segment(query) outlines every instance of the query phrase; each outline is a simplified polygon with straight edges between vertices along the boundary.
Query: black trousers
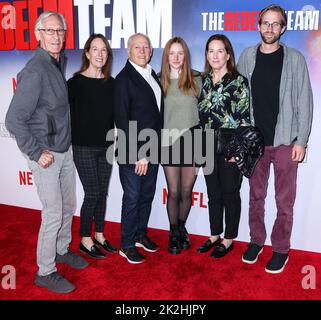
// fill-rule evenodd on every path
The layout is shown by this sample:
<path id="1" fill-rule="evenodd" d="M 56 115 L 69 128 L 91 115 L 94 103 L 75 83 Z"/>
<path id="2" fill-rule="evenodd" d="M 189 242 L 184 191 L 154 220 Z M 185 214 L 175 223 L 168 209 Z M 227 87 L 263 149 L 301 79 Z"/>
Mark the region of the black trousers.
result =
<path id="1" fill-rule="evenodd" d="M 107 162 L 106 157 L 106 148 L 102 147 L 90 147 L 73 145 L 73 155 L 78 174 L 84 190 L 84 198 L 80 213 L 80 237 L 90 237 L 91 235 L 92 224 L 95 223 L 95 232 L 104 232 L 104 226 L 106 206 L 106 201 L 108 193 L 108 188 L 112 170 L 112 165 Z"/>
<path id="2" fill-rule="evenodd" d="M 229 239 L 237 238 L 241 209 L 240 189 L 242 180 L 242 175 L 237 167 L 236 163 L 230 163 L 225 160 L 224 156 L 220 155 L 215 155 L 214 164 L 214 171 L 210 174 L 205 176 L 209 201 L 208 204 L 211 235 L 219 235 L 223 233 L 223 218 L 225 212 L 225 229 L 224 238 Z"/>

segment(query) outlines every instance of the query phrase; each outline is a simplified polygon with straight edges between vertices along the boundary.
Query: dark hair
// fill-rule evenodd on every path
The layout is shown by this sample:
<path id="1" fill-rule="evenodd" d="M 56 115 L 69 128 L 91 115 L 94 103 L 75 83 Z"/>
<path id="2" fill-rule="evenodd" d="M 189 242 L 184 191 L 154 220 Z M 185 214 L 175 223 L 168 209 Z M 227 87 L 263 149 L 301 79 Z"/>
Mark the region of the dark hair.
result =
<path id="1" fill-rule="evenodd" d="M 260 11 L 259 16 L 258 23 L 261 24 L 262 22 L 262 18 L 264 14 L 268 11 L 272 11 L 279 12 L 281 14 L 282 18 L 282 25 L 285 26 L 287 25 L 287 17 L 283 8 L 278 5 L 273 4 L 264 8 Z"/>
<path id="2" fill-rule="evenodd" d="M 223 42 L 225 49 L 227 53 L 230 57 L 228 61 L 227 62 L 227 69 L 229 74 L 234 75 L 238 73 L 235 62 L 235 58 L 234 51 L 232 45 L 230 41 L 225 35 L 221 34 L 215 34 L 210 37 L 207 41 L 205 49 L 205 65 L 204 76 L 205 76 L 211 71 L 211 67 L 207 59 L 207 55 L 210 42 L 214 40 L 218 40 Z"/>
<path id="3" fill-rule="evenodd" d="M 90 51 L 92 41 L 98 38 L 102 40 L 104 43 L 106 47 L 108 55 L 107 58 L 105 65 L 102 67 L 102 71 L 105 80 L 109 79 L 111 75 L 112 64 L 113 58 L 112 50 L 108 41 L 102 34 L 96 34 L 94 33 L 90 35 L 90 36 L 87 40 L 83 49 L 82 56 L 82 63 L 79 71 L 77 71 L 74 75 L 80 74 L 89 68 L 90 63 L 86 55 L 86 53 Z"/>

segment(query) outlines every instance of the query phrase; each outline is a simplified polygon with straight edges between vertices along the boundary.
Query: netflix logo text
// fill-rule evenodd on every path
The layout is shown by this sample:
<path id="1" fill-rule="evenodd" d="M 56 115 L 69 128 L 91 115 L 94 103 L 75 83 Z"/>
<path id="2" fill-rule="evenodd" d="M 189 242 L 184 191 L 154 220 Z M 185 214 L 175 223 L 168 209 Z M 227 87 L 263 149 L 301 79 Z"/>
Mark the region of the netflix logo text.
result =
<path id="1" fill-rule="evenodd" d="M 207 204 L 207 199 L 203 192 L 199 192 L 193 191 L 192 194 L 192 207 L 196 207 L 196 206 L 200 208 L 204 208 L 206 209 L 207 207 L 206 202 Z M 162 199 L 162 204 L 165 205 L 167 201 L 168 193 L 167 189 L 165 188 L 163 188 Z"/>
<path id="2" fill-rule="evenodd" d="M 31 186 L 33 185 L 32 172 L 28 171 L 19 171 L 19 184 L 22 186 Z"/>

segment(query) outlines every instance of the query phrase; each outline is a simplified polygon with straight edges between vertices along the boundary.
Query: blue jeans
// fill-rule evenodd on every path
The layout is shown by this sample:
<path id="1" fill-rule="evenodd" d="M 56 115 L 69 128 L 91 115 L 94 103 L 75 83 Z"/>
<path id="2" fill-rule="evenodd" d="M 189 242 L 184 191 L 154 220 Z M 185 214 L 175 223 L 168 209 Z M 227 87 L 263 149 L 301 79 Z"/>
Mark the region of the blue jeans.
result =
<path id="1" fill-rule="evenodd" d="M 121 247 L 125 249 L 135 246 L 135 240 L 143 238 L 147 233 L 147 226 L 151 211 L 152 203 L 155 193 L 158 168 L 158 164 L 149 164 L 147 172 L 145 176 L 139 176 L 135 174 L 135 165 L 129 164 L 119 165 L 119 173 L 123 191 L 121 222 Z"/>

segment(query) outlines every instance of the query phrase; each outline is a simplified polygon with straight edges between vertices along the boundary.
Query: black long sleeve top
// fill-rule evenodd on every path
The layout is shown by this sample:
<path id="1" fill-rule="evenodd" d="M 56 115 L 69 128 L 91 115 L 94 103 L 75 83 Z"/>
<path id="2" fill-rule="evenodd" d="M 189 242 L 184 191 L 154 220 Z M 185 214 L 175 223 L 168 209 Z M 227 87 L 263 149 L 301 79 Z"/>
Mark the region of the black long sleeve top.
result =
<path id="1" fill-rule="evenodd" d="M 80 74 L 78 74 L 68 80 L 68 87 L 71 118 L 71 124 L 72 144 L 75 145 L 93 147 L 107 147 L 113 143 L 111 142 L 106 142 L 106 135 L 109 130 L 114 128 L 114 120 L 112 104 L 113 102 L 113 94 L 114 80 L 112 77 L 107 80 L 94 78 L 90 78 Z"/>

